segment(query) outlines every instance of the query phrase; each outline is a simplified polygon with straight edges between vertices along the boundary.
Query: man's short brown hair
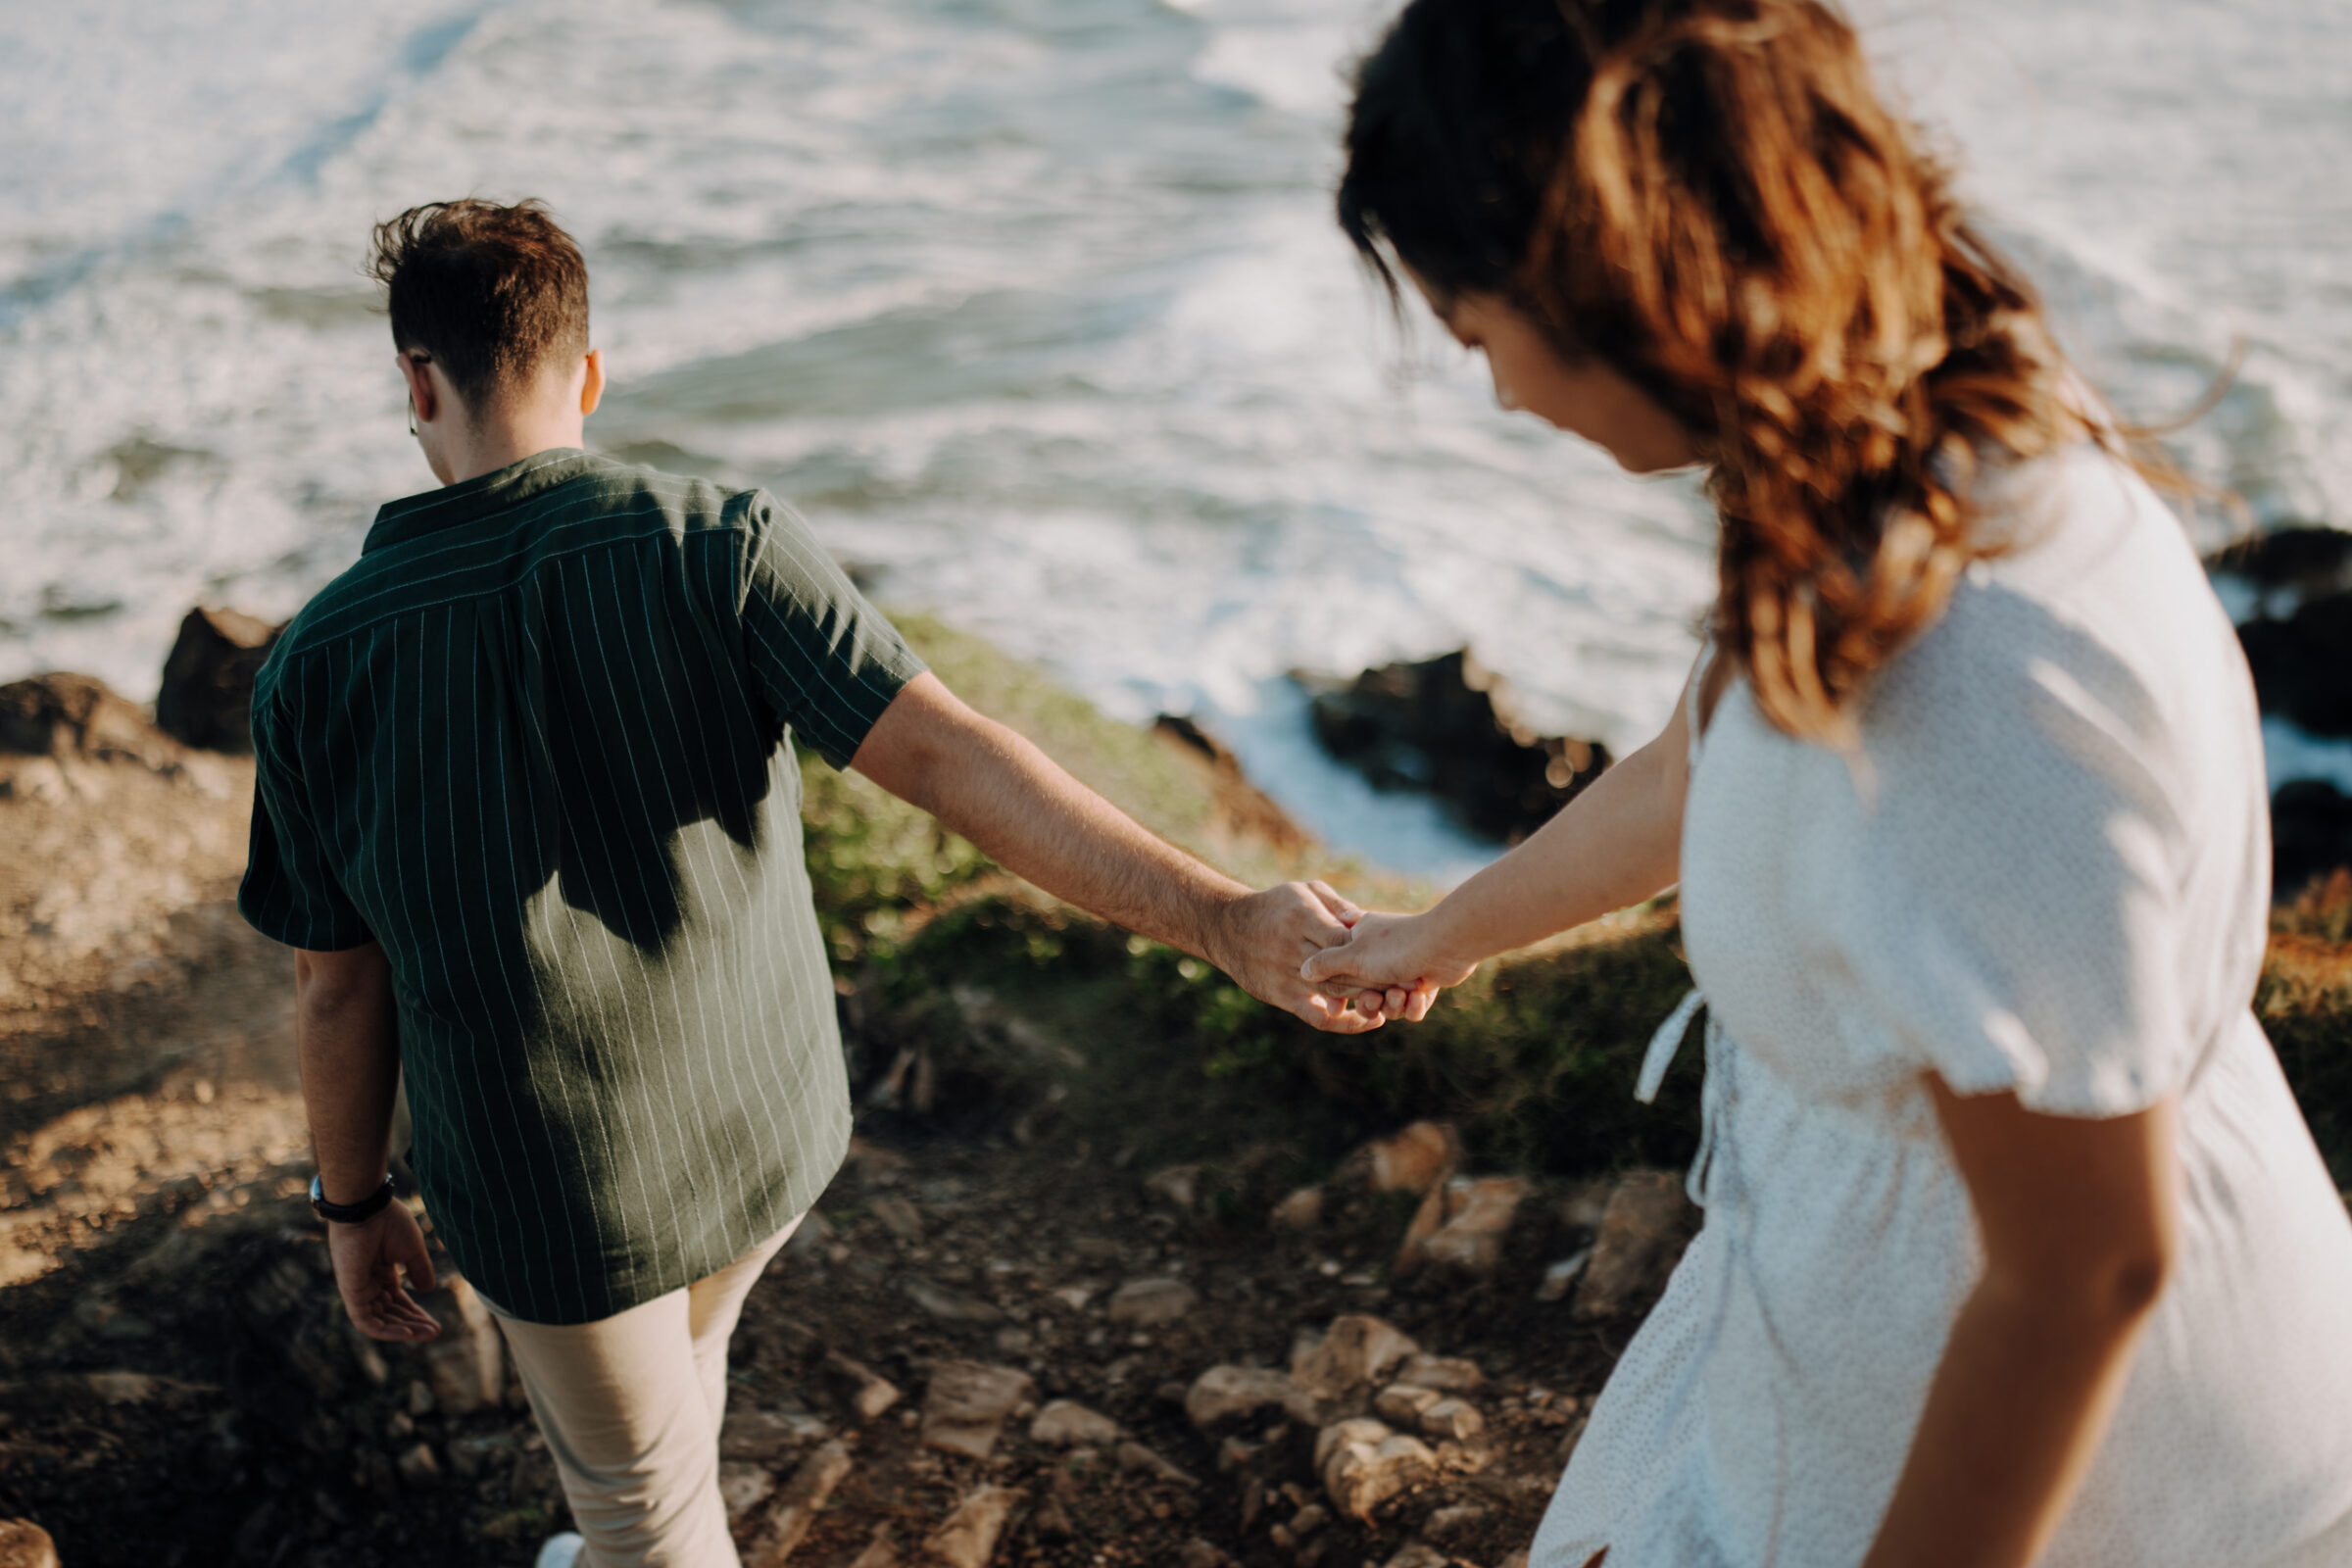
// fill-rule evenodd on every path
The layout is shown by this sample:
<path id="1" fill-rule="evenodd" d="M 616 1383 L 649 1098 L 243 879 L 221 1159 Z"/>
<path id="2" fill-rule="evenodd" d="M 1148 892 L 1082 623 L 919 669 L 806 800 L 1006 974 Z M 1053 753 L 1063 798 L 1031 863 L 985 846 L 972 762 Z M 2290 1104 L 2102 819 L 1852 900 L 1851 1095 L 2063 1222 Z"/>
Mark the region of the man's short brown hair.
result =
<path id="1" fill-rule="evenodd" d="M 588 274 L 578 248 L 536 199 L 506 206 L 470 198 L 419 205 L 375 227 L 371 275 L 387 285 L 391 331 L 401 353 L 422 353 L 439 366 L 468 409 L 478 412 L 501 393 L 520 386 L 552 356 L 585 355 L 589 340 Z"/>

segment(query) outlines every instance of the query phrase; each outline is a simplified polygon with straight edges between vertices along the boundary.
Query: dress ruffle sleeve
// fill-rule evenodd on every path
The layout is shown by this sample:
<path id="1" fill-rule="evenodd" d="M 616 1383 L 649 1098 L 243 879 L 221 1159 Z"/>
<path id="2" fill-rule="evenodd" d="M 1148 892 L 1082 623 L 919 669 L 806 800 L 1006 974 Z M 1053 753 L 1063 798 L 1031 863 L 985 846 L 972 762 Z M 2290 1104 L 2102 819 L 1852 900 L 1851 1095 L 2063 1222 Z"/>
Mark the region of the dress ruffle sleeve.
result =
<path id="1" fill-rule="evenodd" d="M 1825 817 L 1821 842 L 1805 845 L 1799 917 L 1812 927 L 1822 963 L 1845 974 L 1861 1005 L 1845 1012 L 1849 1049 L 1934 1071 L 1963 1096 L 2011 1091 L 2032 1110 L 2097 1118 L 2142 1110 L 2181 1085 L 2193 1054 L 2182 1002 L 2184 814 L 2167 788 L 2165 704 L 2122 661 L 2037 602 L 1998 586 L 1968 584 L 1956 596 L 1943 623 L 1895 667 L 1864 711 L 1862 750 L 1848 767 L 1863 809 Z"/>

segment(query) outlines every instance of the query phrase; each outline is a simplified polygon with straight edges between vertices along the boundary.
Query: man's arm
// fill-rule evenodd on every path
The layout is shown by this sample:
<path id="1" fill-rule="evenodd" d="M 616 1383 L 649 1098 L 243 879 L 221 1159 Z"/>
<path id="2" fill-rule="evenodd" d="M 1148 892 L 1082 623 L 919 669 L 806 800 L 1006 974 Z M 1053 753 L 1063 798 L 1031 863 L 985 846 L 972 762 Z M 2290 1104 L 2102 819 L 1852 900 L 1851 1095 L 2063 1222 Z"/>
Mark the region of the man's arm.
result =
<path id="1" fill-rule="evenodd" d="M 388 1168 L 390 1130 L 399 1070 L 398 1041 L 388 963 L 379 946 L 371 943 L 343 951 L 296 953 L 296 1031 L 301 1082 L 323 1196 L 337 1203 L 357 1204 L 380 1188 Z M 327 1223 L 327 1239 L 340 1292 L 354 1325 L 375 1339 L 413 1342 L 432 1339 L 439 1326 L 402 1288 L 402 1275 L 421 1291 L 434 1288 L 433 1274 L 416 1218 L 395 1201 L 362 1224 Z"/>
<path id="2" fill-rule="evenodd" d="M 851 760 L 857 770 L 966 837 L 1001 864 L 1064 901 L 1213 962 L 1255 996 L 1328 1031 L 1359 1032 L 1384 1022 L 1381 1010 L 1353 1011 L 1299 980 L 1298 967 L 1307 956 L 1346 938 L 1353 908 L 1328 888 L 1293 883 L 1257 894 L 1150 833 L 1072 777 L 1019 734 L 971 710 L 930 673 L 912 679 L 875 722 Z"/>

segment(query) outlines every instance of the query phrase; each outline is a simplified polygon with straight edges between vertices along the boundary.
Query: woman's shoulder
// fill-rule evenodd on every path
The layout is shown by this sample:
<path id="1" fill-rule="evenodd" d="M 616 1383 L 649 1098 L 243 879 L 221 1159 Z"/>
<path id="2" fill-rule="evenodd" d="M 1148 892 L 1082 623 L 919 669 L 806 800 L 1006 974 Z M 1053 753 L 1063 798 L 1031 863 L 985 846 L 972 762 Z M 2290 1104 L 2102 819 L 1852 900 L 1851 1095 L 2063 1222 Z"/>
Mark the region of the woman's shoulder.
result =
<path id="1" fill-rule="evenodd" d="M 1993 552 L 1965 568 L 1941 615 L 1887 668 L 1884 695 L 2012 711 L 2019 691 L 2057 682 L 2134 716 L 2135 731 L 2167 723 L 2193 729 L 2233 720 L 2252 699 L 2234 634 L 2178 516 L 2128 463 L 2086 440 L 2037 458 L 1984 469 L 1967 494 L 1977 528 Z"/>

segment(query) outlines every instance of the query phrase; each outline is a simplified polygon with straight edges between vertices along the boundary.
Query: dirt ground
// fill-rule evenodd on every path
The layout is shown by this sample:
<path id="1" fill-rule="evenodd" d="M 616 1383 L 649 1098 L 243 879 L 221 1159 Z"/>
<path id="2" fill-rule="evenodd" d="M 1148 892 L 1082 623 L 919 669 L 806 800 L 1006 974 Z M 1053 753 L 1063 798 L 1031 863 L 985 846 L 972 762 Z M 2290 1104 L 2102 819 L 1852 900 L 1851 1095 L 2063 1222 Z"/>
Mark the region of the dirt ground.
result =
<path id="1" fill-rule="evenodd" d="M 756 1288 L 734 1345 L 725 1481 L 748 1562 L 874 1567 L 886 1561 L 1031 1564 L 1501 1564 L 1528 1542 L 1582 1414 L 1639 1311 L 1586 1324 L 1537 1294 L 1544 1269 L 1590 1243 L 1603 1194 L 1588 1187 L 1531 1188 L 1489 1274 L 1392 1272 L 1416 1198 L 1375 1191 L 1323 1141 L 1286 1139 L 1284 1105 L 1234 1117 L 1188 1097 L 1184 1072 L 1139 1073 L 1126 1041 L 1070 1037 L 1007 1000 L 959 995 L 956 1015 L 1054 1065 L 977 1111 L 910 1108 L 906 1024 L 847 1007 L 866 1092 L 857 1153 L 793 1245 Z M 565 1518 L 560 1486 L 517 1389 L 446 1290 L 433 1303 L 453 1329 L 434 1351 L 365 1345 L 340 1320 L 318 1229 L 300 1197 L 309 1169 L 293 1062 L 287 956 L 246 930 L 226 901 L 242 861 L 246 773 L 221 761 L 204 777 L 117 761 L 0 792 L 0 951 L 9 976 L 0 1017 L 0 1516 L 36 1520 L 69 1565 L 522 1564 Z M 1186 1394 L 1215 1365 L 1278 1367 L 1345 1313 L 1378 1316 L 1434 1355 L 1474 1360 L 1473 1410 L 1396 1494 L 1351 1519 L 1333 1506 L 1312 1451 L 1316 1431 L 1372 1403 L 1371 1383 L 1202 1425 L 1187 1412 Z M 938 1411 L 977 1366 L 999 1369 L 1001 1432 L 942 1446 Z M 1115 1424 L 1071 1448 L 1033 1422 L 1054 1400 L 1074 1400 Z M 1324 1180 L 1320 1221 L 1285 1228 L 1268 1217 L 1300 1183 Z"/>

